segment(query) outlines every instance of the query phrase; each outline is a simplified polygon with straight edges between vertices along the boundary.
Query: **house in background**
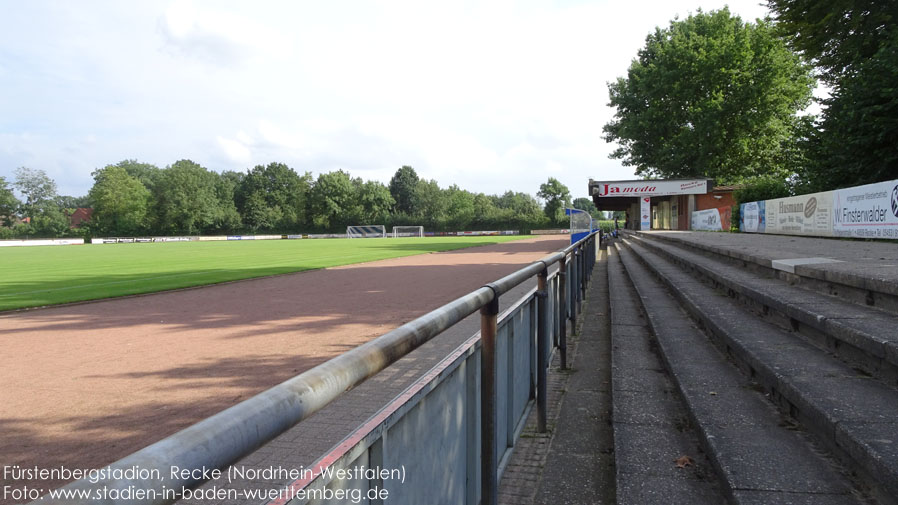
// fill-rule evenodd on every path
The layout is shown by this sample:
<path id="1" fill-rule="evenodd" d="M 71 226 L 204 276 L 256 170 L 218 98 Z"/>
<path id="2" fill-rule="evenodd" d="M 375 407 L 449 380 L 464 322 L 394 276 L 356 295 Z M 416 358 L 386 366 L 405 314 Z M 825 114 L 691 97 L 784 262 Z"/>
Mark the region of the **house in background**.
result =
<path id="1" fill-rule="evenodd" d="M 82 224 L 90 220 L 93 212 L 93 208 L 78 208 L 69 216 L 70 224 L 70 228 L 80 228 Z"/>

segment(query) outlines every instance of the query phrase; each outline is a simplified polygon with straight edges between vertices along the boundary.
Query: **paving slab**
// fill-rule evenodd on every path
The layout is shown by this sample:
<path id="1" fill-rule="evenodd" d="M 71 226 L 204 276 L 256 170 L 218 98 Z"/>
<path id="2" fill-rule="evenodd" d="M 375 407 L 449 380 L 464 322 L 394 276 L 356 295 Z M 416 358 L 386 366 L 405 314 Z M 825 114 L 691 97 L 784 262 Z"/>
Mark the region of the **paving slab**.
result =
<path id="1" fill-rule="evenodd" d="M 752 262 L 770 268 L 774 261 L 824 257 L 831 260 L 839 260 L 839 263 L 806 264 L 795 266 L 795 274 L 832 282 L 842 283 L 862 289 L 872 289 L 898 296 L 898 249 L 893 242 L 852 240 L 742 233 L 716 233 L 681 231 L 634 232 L 642 234 Z"/>

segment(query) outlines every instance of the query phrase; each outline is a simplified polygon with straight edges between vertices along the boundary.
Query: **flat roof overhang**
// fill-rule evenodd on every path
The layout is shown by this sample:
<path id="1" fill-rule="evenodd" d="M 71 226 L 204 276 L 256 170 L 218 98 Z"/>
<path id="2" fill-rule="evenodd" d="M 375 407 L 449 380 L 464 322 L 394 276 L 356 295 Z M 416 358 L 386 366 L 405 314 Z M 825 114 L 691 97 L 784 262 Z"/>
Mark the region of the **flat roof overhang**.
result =
<path id="1" fill-rule="evenodd" d="M 604 211 L 629 211 L 632 204 L 638 202 L 632 197 L 606 197 L 600 198 L 592 197 L 597 210 Z"/>
<path id="2" fill-rule="evenodd" d="M 714 183 L 713 179 L 702 178 L 696 179 L 642 180 L 614 181 L 601 181 L 589 180 L 589 192 L 598 210 L 619 211 L 626 211 L 634 202 L 634 198 L 647 197 L 656 197 L 695 194 L 705 194 L 710 192 Z"/>

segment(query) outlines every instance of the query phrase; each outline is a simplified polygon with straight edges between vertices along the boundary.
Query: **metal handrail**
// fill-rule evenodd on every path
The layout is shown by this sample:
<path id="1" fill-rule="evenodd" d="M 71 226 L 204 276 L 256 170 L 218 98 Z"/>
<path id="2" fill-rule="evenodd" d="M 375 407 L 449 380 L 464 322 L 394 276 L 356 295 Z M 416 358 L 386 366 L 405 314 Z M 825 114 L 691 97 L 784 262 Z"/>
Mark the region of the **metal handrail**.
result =
<path id="1" fill-rule="evenodd" d="M 244 401 L 131 454 L 103 468 L 115 470 L 138 469 L 159 471 L 163 478 L 146 480 L 122 478 L 80 479 L 61 488 L 71 492 L 68 497 L 55 499 L 45 496 L 30 503 L 85 505 L 136 503 L 158 505 L 173 503 L 179 498 L 170 496 L 172 490 L 192 487 L 205 480 L 195 477 L 202 473 L 193 471 L 171 478 L 170 469 L 207 470 L 225 468 L 327 405 L 345 391 L 359 384 L 478 310 L 486 316 L 491 315 L 494 329 L 498 307 L 498 297 L 554 264 L 567 260 L 568 256 L 578 252 L 596 236 L 594 232 L 576 243 L 461 297 L 387 333 L 281 383 Z M 145 499 L 123 500 L 99 499 L 96 491 L 103 489 L 103 496 L 119 494 L 112 491 L 142 490 Z M 82 500 L 72 498 L 80 491 L 94 493 Z M 577 282 L 575 300 L 580 291 L 581 282 Z M 583 268 L 572 277 L 583 276 Z"/>

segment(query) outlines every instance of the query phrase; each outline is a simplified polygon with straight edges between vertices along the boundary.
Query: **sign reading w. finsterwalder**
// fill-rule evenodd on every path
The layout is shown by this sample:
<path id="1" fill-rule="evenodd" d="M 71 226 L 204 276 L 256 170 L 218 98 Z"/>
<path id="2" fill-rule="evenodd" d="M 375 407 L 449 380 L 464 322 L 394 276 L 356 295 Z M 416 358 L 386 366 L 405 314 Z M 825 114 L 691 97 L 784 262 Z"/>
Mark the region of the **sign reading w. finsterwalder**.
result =
<path id="1" fill-rule="evenodd" d="M 835 236 L 873 238 L 898 239 L 898 180 L 891 181 L 844 189 L 834 191 L 834 205 L 833 228 Z"/>

